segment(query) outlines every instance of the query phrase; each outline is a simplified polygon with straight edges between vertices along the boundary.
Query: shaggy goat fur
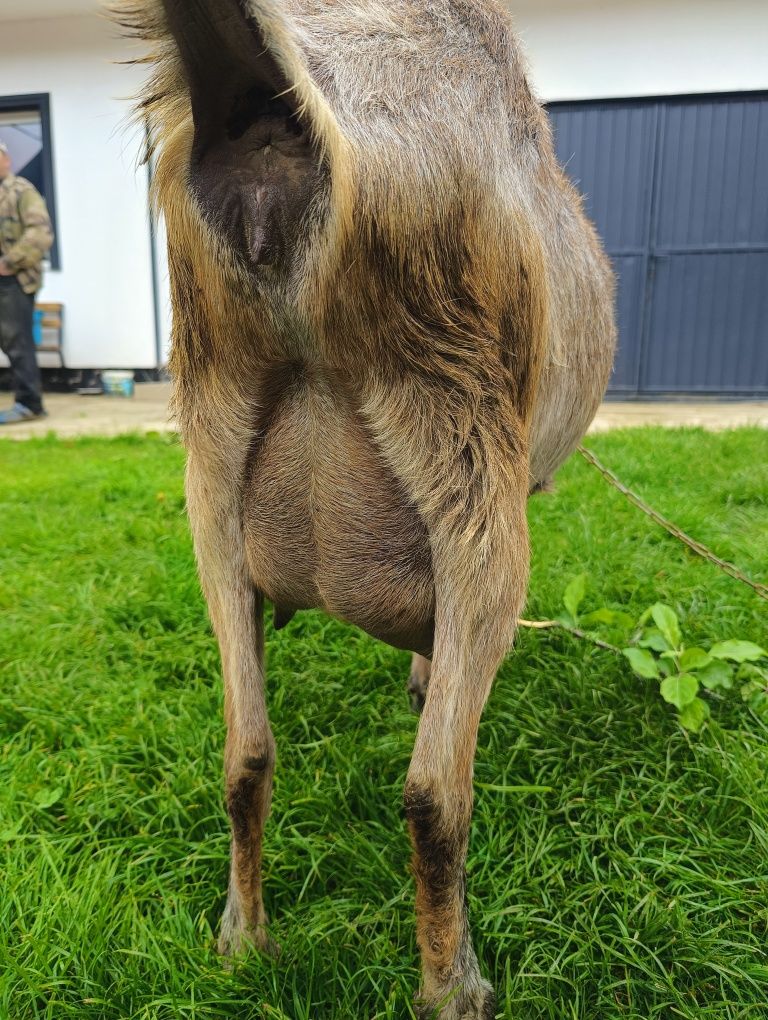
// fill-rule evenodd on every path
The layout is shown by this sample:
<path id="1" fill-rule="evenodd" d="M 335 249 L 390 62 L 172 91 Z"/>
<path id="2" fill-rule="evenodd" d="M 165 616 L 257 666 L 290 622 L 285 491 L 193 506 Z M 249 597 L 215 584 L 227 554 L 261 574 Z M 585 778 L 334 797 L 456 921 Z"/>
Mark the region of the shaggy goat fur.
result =
<path id="1" fill-rule="evenodd" d="M 220 948 L 229 953 L 250 942 L 269 949 L 261 887 L 261 838 L 270 800 L 275 748 L 265 706 L 262 620 L 263 598 L 273 601 L 279 626 L 300 608 L 319 607 L 415 654 L 411 690 L 423 709 L 404 797 L 413 846 L 418 940 L 422 956 L 421 1011 L 449 1020 L 491 1018 L 494 994 L 479 973 L 465 914 L 464 868 L 472 801 L 472 770 L 478 723 L 499 663 L 511 644 L 528 577 L 527 495 L 544 484 L 587 429 L 607 382 L 614 344 L 611 272 L 575 193 L 556 164 L 547 119 L 532 96 L 509 18 L 494 0 L 138 0 L 120 11 L 122 23 L 153 44 L 154 75 L 140 103 L 156 158 L 155 196 L 167 222 L 174 319 L 172 361 L 176 412 L 188 454 L 187 495 L 200 576 L 221 650 L 225 690 L 227 802 L 232 822 L 232 867 Z"/>

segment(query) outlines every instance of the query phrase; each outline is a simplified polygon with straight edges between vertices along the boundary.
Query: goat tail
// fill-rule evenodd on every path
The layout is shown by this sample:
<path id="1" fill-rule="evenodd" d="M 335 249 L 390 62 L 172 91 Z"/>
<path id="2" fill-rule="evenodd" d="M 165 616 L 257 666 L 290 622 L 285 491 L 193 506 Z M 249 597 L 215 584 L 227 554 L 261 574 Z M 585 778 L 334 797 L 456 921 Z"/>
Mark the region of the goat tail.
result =
<path id="1" fill-rule="evenodd" d="M 337 163 L 347 148 L 346 141 L 337 119 L 326 98 L 313 80 L 308 68 L 307 53 L 309 46 L 309 38 L 299 21 L 289 13 L 284 3 L 279 0 L 246 0 L 245 7 L 251 19 L 257 26 L 266 46 L 285 76 L 289 89 L 293 94 L 299 115 L 310 128 L 321 150 L 331 163 Z"/>

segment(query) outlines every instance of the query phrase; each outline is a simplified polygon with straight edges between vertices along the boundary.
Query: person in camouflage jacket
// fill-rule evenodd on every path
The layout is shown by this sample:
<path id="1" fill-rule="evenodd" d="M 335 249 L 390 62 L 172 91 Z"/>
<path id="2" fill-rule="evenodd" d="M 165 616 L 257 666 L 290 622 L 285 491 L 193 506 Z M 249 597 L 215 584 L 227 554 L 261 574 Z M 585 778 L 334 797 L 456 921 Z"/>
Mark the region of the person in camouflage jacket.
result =
<path id="1" fill-rule="evenodd" d="M 35 299 L 42 282 L 41 263 L 54 241 L 50 220 L 43 198 L 29 181 L 12 173 L 11 160 L 6 146 L 0 142 L 0 348 L 10 361 L 12 378 L 15 391 L 15 403 L 11 409 L 0 413 L 0 425 L 33 419 L 44 415 L 39 369 L 37 365 L 32 325 Z"/>

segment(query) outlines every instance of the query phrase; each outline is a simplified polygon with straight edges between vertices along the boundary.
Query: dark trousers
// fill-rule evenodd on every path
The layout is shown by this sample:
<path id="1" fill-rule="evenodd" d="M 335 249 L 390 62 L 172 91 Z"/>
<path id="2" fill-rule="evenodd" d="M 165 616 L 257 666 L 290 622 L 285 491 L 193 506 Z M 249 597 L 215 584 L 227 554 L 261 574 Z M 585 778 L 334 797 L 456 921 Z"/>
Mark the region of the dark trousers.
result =
<path id="1" fill-rule="evenodd" d="M 10 361 L 12 380 L 15 391 L 15 400 L 37 414 L 42 411 L 41 380 L 37 362 L 32 328 L 35 296 L 24 292 L 15 277 L 0 277 L 0 348 Z"/>

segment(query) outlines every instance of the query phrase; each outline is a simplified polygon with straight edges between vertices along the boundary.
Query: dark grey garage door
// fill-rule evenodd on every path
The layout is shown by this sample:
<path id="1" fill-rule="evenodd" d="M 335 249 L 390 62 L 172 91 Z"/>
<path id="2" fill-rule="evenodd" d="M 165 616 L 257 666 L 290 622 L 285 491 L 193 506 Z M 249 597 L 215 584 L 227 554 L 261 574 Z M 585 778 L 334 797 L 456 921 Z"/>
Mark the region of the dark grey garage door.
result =
<path id="1" fill-rule="evenodd" d="M 619 349 L 610 390 L 616 394 L 713 393 L 743 395 L 768 393 L 768 95 L 752 95 L 550 104 L 558 158 L 586 198 L 586 208 L 601 234 L 618 274 Z"/>

